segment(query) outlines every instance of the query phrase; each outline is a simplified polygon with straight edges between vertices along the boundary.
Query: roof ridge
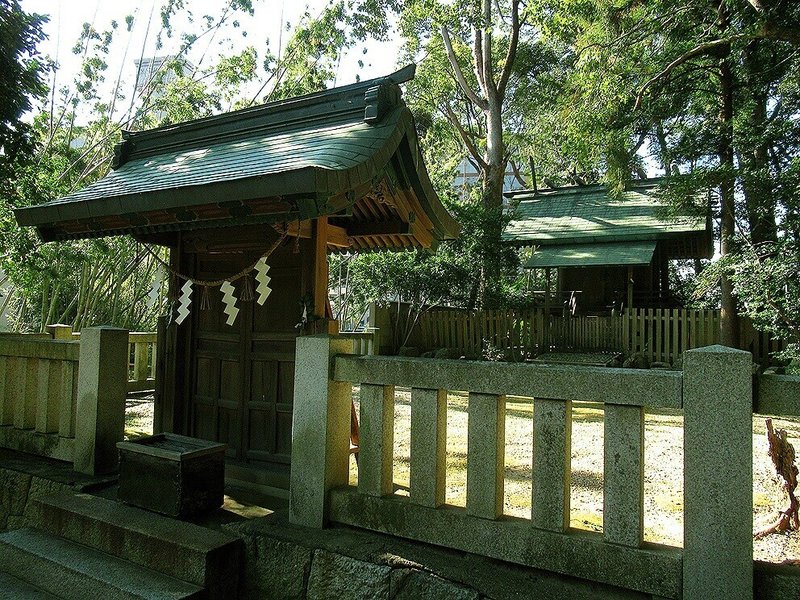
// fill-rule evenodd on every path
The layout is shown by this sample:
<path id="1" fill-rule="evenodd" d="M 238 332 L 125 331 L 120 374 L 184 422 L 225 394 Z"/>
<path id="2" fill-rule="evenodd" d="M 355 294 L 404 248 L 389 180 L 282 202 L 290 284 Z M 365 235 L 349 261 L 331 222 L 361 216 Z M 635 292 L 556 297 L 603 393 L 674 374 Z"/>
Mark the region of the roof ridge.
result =
<path id="1" fill-rule="evenodd" d="M 604 190 L 608 191 L 608 185 L 604 183 L 591 183 L 593 184 L 573 185 L 567 185 L 560 187 L 553 188 L 523 189 L 504 192 L 504 196 L 510 198 L 522 196 L 526 196 L 525 200 L 530 200 L 542 196 L 546 197 L 548 196 L 566 194 L 580 194 L 596 190 Z M 666 177 L 661 176 L 644 179 L 638 179 L 627 181 L 624 192 L 645 188 L 652 188 L 664 183 Z"/>

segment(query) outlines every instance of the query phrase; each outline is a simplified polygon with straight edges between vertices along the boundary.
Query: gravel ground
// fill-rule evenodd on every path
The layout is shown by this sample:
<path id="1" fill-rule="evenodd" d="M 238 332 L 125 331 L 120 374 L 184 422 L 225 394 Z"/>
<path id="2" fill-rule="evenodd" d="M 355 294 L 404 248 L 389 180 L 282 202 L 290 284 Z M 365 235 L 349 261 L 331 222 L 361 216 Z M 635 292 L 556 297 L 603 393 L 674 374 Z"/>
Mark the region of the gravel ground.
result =
<path id="1" fill-rule="evenodd" d="M 683 420 L 679 414 L 647 414 L 645 420 L 645 541 L 682 547 L 683 539 Z M 577 404 L 573 411 L 571 467 L 570 525 L 575 528 L 601 532 L 603 505 L 603 411 L 586 404 Z M 509 398 L 506 411 L 506 437 L 504 513 L 529 519 L 531 502 L 532 427 L 532 405 L 529 400 Z M 786 505 L 786 498 L 767 453 L 764 417 L 753 416 L 754 532 L 770 524 Z M 467 395 L 449 394 L 448 403 L 446 503 L 464 507 L 466 499 Z M 409 479 L 410 419 L 410 392 L 398 389 L 395 403 L 394 478 L 396 493 L 407 494 Z M 800 561 L 800 534 L 792 532 L 787 534 L 773 534 L 754 542 L 754 559 L 772 562 Z M 791 441 L 800 439 L 800 420 L 774 419 L 774 427 L 786 429 Z M 351 460 L 351 484 L 358 482 L 355 461 Z"/>
<path id="2" fill-rule="evenodd" d="M 136 438 L 145 435 L 151 435 L 153 432 L 153 425 L 154 407 L 152 394 L 148 395 L 137 394 L 129 396 L 126 402 L 125 437 L 127 439 Z"/>
<path id="3" fill-rule="evenodd" d="M 677 546 L 682 546 L 683 510 L 683 438 L 682 417 L 674 414 L 647 414 L 645 421 L 645 510 L 644 521 L 646 541 Z M 603 411 L 588 405 L 575 405 L 573 412 L 572 448 L 571 527 L 602 532 L 603 483 Z M 529 400 L 510 398 L 506 407 L 505 514 L 528 518 L 530 513 L 532 446 L 532 405 Z M 764 417 L 753 416 L 754 532 L 769 525 L 786 505 L 786 498 L 767 453 Z M 466 498 L 467 395 L 449 394 L 448 399 L 447 459 L 446 499 L 448 504 L 464 506 Z M 397 494 L 408 494 L 410 441 L 410 392 L 397 390 L 395 407 L 394 481 Z M 800 534 L 792 532 L 785 534 L 773 534 L 754 542 L 754 559 L 772 562 L 800 561 Z M 151 397 L 128 398 L 126 414 L 126 438 L 152 434 L 153 401 Z M 800 420 L 773 419 L 775 428 L 786 429 L 790 442 L 800 441 Z M 351 460 L 350 483 L 358 482 L 355 461 Z M 358 402 L 356 387 L 353 399 Z"/>

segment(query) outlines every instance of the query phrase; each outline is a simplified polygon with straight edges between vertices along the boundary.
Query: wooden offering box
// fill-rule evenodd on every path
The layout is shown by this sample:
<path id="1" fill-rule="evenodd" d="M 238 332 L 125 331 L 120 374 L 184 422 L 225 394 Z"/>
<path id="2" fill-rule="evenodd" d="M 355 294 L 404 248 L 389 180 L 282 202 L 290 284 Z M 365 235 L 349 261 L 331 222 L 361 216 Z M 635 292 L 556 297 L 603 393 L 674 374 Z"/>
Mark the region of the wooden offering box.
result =
<path id="1" fill-rule="evenodd" d="M 224 460 L 226 444 L 219 443 L 167 433 L 161 433 L 155 435 L 117 444 L 120 454 L 120 472 L 118 498 L 129 504 L 173 517 L 187 518 L 217 509 L 224 503 Z"/>

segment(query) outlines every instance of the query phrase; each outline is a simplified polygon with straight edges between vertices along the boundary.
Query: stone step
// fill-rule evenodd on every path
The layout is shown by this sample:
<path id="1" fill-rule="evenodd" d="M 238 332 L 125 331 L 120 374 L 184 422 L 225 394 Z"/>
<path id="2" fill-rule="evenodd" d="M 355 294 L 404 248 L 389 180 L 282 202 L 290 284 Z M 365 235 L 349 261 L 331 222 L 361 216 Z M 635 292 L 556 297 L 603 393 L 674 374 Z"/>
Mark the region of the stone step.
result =
<path id="1" fill-rule="evenodd" d="M 19 579 L 7 573 L 0 571 L 0 600 L 58 600 L 58 596 L 46 592 L 37 587 Z"/>
<path id="2" fill-rule="evenodd" d="M 104 498 L 85 494 L 59 493 L 36 499 L 35 523 L 38 528 L 48 532 L 210 590 L 212 597 L 235 597 L 242 557 L 242 541 L 231 534 L 170 518 Z"/>
<path id="3" fill-rule="evenodd" d="M 0 563 L 6 573 L 28 584 L 66 600 L 105 600 L 111 598 L 118 600 L 150 599 L 171 600 L 205 598 L 206 594 L 202 588 L 64 539 L 35 529 L 26 528 L 0 533 Z"/>

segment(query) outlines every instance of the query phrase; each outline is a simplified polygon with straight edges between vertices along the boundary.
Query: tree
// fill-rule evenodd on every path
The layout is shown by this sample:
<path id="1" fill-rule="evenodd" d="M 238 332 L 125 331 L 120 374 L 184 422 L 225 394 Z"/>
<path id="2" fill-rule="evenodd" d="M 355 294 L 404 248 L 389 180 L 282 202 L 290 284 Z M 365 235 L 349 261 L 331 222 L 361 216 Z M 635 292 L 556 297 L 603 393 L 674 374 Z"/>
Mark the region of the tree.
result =
<path id="1" fill-rule="evenodd" d="M 641 169 L 641 152 L 648 147 L 668 178 L 666 198 L 684 207 L 708 188 L 715 192 L 722 255 L 737 253 L 736 234 L 744 234 L 752 243 L 771 241 L 796 229 L 792 217 L 796 202 L 787 191 L 796 189 L 797 129 L 797 77 L 798 57 L 793 32 L 800 18 L 797 3 L 723 0 L 678 2 L 672 0 L 614 5 L 599 1 L 554 3 L 545 1 L 538 5 L 546 12 L 556 34 L 573 46 L 579 59 L 571 79 L 581 92 L 568 98 L 585 113 L 590 105 L 601 118 L 582 133 L 601 142 L 608 132 L 620 133 L 603 143 L 610 179 L 621 183 Z M 729 272 L 720 269 L 723 344 L 736 345 L 738 306 Z"/>
<path id="2" fill-rule="evenodd" d="M 737 295 L 742 301 L 744 314 L 750 317 L 756 327 L 788 341 L 788 348 L 784 354 L 786 358 L 800 358 L 800 316 L 797 311 L 800 304 L 800 240 L 783 238 L 774 242 L 763 242 L 755 246 L 747 240 L 739 240 L 739 249 L 721 265 L 727 272 Z"/>
<path id="3" fill-rule="evenodd" d="M 42 79 L 44 67 L 36 46 L 44 39 L 42 24 L 47 20 L 44 16 L 22 12 L 17 0 L 0 0 L 0 181 L 4 182 L 10 178 L 15 164 L 28 158 L 33 149 L 29 126 L 23 119 L 23 115 L 32 108 L 32 99 L 46 94 L 46 87 Z"/>
<path id="4" fill-rule="evenodd" d="M 409 86 L 408 97 L 418 96 L 416 104 L 427 104 L 425 111 L 430 115 L 434 110 L 441 113 L 479 173 L 484 222 L 478 234 L 481 239 L 481 251 L 479 288 L 474 295 L 478 304 L 491 305 L 497 292 L 500 257 L 500 237 L 502 225 L 502 196 L 504 179 L 509 157 L 509 148 L 504 138 L 507 122 L 504 117 L 513 84 L 513 76 L 525 20 L 519 0 L 497 3 L 487 0 L 446 3 L 417 0 L 404 3 L 401 14 L 401 32 L 408 41 L 410 54 L 421 50 L 427 53 L 417 80 Z"/>

